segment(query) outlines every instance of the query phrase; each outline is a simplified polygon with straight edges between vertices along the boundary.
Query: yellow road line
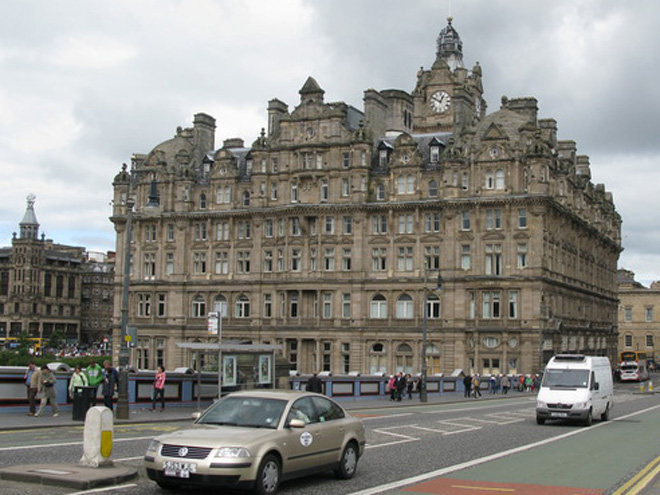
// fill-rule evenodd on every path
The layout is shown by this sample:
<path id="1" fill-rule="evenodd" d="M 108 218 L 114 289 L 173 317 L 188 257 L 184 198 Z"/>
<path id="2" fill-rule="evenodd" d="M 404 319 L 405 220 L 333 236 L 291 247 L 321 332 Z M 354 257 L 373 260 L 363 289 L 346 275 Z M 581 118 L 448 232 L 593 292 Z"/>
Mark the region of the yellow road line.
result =
<path id="1" fill-rule="evenodd" d="M 660 456 L 658 456 L 620 488 L 611 494 L 614 495 L 635 495 L 647 487 L 650 482 L 660 473 Z"/>

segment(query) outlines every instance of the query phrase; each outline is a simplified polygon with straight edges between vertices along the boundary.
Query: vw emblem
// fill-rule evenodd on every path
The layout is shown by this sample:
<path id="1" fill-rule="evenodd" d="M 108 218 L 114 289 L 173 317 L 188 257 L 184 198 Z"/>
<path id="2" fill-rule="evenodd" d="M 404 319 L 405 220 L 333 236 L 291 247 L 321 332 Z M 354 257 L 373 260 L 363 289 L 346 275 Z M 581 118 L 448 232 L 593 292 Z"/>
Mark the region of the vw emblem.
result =
<path id="1" fill-rule="evenodd" d="M 187 447 L 181 447 L 178 451 L 179 458 L 180 457 L 186 457 L 186 454 L 187 456 L 189 450 L 188 449 Z"/>

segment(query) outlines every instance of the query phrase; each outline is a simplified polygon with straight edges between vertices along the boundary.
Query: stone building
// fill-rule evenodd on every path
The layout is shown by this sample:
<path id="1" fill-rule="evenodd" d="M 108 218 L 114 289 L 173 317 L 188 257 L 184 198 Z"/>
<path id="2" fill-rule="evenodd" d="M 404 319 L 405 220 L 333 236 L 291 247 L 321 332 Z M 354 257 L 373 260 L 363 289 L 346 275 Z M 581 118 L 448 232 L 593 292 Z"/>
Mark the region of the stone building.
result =
<path id="1" fill-rule="evenodd" d="M 621 268 L 618 272 L 619 288 L 619 297 L 618 332 L 619 330 L 618 349 L 619 353 L 625 351 L 637 351 L 646 352 L 648 358 L 653 358 L 656 362 L 660 362 L 660 301 L 660 282 L 656 281 L 650 284 L 650 287 L 646 287 L 635 280 L 635 273 Z"/>
<path id="2" fill-rule="evenodd" d="M 113 218 L 117 235 L 118 266 L 123 265 L 127 218 L 126 198 L 133 198 L 129 322 L 139 328 L 140 341 L 132 359 L 139 368 L 155 364 L 147 358 L 158 354 L 167 367 L 190 365 L 192 357 L 177 349 L 175 343 L 215 340 L 207 335 L 207 312 L 221 312 L 224 338 L 260 344 L 282 344 L 284 355 L 300 373 L 314 371 L 377 373 L 420 370 L 424 334 L 429 375 L 463 369 L 484 373 L 536 372 L 554 352 L 575 351 L 614 355 L 617 343 L 617 262 L 620 251 L 620 219 L 609 191 L 591 182 L 589 157 L 578 154 L 575 141 L 557 139 L 557 121 L 539 117 L 536 98 L 503 98 L 499 109 L 487 114 L 479 63 L 469 70 L 463 64 L 462 43 L 450 20 L 438 37 L 434 65 L 417 73 L 413 91 L 366 89 L 361 110 L 343 102 L 326 102 L 324 89 L 310 76 L 299 91 L 300 101 L 293 109 L 276 98 L 267 103 L 268 125 L 250 145 L 233 137 L 215 147 L 215 119 L 203 113 L 195 114 L 192 128 L 178 128 L 174 137 L 139 155 L 115 177 Z M 120 311 L 115 306 L 115 336 L 119 335 Z"/>
<path id="3" fill-rule="evenodd" d="M 39 226 L 34 208 L 35 195 L 28 195 L 26 213 L 20 223 L 20 235 L 15 233 L 10 247 L 0 248 L 0 343 L 6 343 L 26 332 L 33 339 L 47 339 L 55 332 L 69 341 L 85 342 L 94 339 L 98 334 L 87 332 L 86 321 L 103 319 L 103 335 L 110 335 L 112 320 L 112 284 L 107 289 L 105 310 L 91 316 L 89 312 L 98 310 L 98 305 L 86 306 L 87 281 L 82 275 L 98 266 L 96 261 L 90 260 L 85 248 L 58 244 L 39 234 Z M 114 283 L 114 274 L 111 269 L 109 278 L 110 284 Z"/>

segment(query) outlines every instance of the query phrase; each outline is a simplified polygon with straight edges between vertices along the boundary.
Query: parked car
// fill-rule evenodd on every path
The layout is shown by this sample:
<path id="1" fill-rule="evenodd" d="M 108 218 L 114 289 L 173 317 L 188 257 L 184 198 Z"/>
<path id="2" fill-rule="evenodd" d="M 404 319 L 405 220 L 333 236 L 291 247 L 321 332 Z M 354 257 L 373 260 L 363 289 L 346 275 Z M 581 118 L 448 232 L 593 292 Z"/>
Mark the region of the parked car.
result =
<path id="1" fill-rule="evenodd" d="M 164 488 L 174 488 L 185 485 L 204 486 L 220 486 L 253 489 L 256 493 L 272 495 L 276 492 L 281 481 L 322 471 L 333 470 L 339 479 L 348 479 L 353 477 L 365 446 L 365 430 L 361 420 L 350 415 L 334 401 L 320 394 L 285 390 L 257 390 L 232 393 L 209 407 L 190 427 L 155 437 L 143 457 L 148 477 Z"/>

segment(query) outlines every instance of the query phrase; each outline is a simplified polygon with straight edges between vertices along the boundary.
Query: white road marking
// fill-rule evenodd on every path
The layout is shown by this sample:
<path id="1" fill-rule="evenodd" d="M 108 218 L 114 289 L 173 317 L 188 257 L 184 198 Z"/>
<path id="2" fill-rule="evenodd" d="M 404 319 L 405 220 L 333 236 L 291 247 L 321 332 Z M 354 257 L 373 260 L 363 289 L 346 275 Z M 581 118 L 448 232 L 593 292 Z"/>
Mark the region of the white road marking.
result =
<path id="1" fill-rule="evenodd" d="M 369 417 L 359 418 L 363 421 L 369 421 L 386 419 L 403 417 L 412 416 L 415 414 L 413 413 L 402 413 L 400 414 L 386 415 Z"/>
<path id="2" fill-rule="evenodd" d="M 61 443 L 45 444 L 23 445 L 19 446 L 7 447 L 0 448 L 0 452 L 5 451 L 21 450 L 36 449 L 40 449 L 52 447 L 57 447 L 72 446 L 81 445 L 83 444 L 82 440 L 77 442 L 69 442 Z M 151 435 L 153 436 L 137 437 L 118 439 L 114 439 L 113 443 L 125 442 L 130 441 L 136 441 L 149 440 L 153 439 L 155 435 Z"/>
<path id="3" fill-rule="evenodd" d="M 87 494 L 100 493 L 109 491 L 114 490 L 121 490 L 129 488 L 136 487 L 138 484 L 129 484 L 125 485 L 121 485 L 102 488 L 92 489 L 83 491 L 73 492 L 67 495 L 80 495 Z"/>
<path id="4" fill-rule="evenodd" d="M 366 445 L 365 449 L 371 449 L 384 447 L 421 440 L 420 438 L 412 437 L 407 435 L 385 431 L 385 429 L 374 429 L 373 432 L 385 435 L 389 435 L 395 437 L 400 438 L 400 440 L 378 444 L 372 444 Z M 400 428 L 398 427 L 391 427 L 394 428 Z"/>
<path id="5" fill-rule="evenodd" d="M 607 422 L 600 422 L 588 428 L 577 429 L 554 437 L 524 445 L 498 453 L 493 454 L 469 461 L 404 479 L 398 481 L 377 486 L 348 494 L 349 495 L 372 495 L 399 488 L 446 475 L 458 471 L 472 467 L 505 457 L 514 454 L 527 451 L 559 440 L 583 433 L 591 431 L 595 428 L 605 427 L 616 422 L 628 419 L 632 417 L 658 409 L 660 405 L 656 405 L 612 420 Z"/>

